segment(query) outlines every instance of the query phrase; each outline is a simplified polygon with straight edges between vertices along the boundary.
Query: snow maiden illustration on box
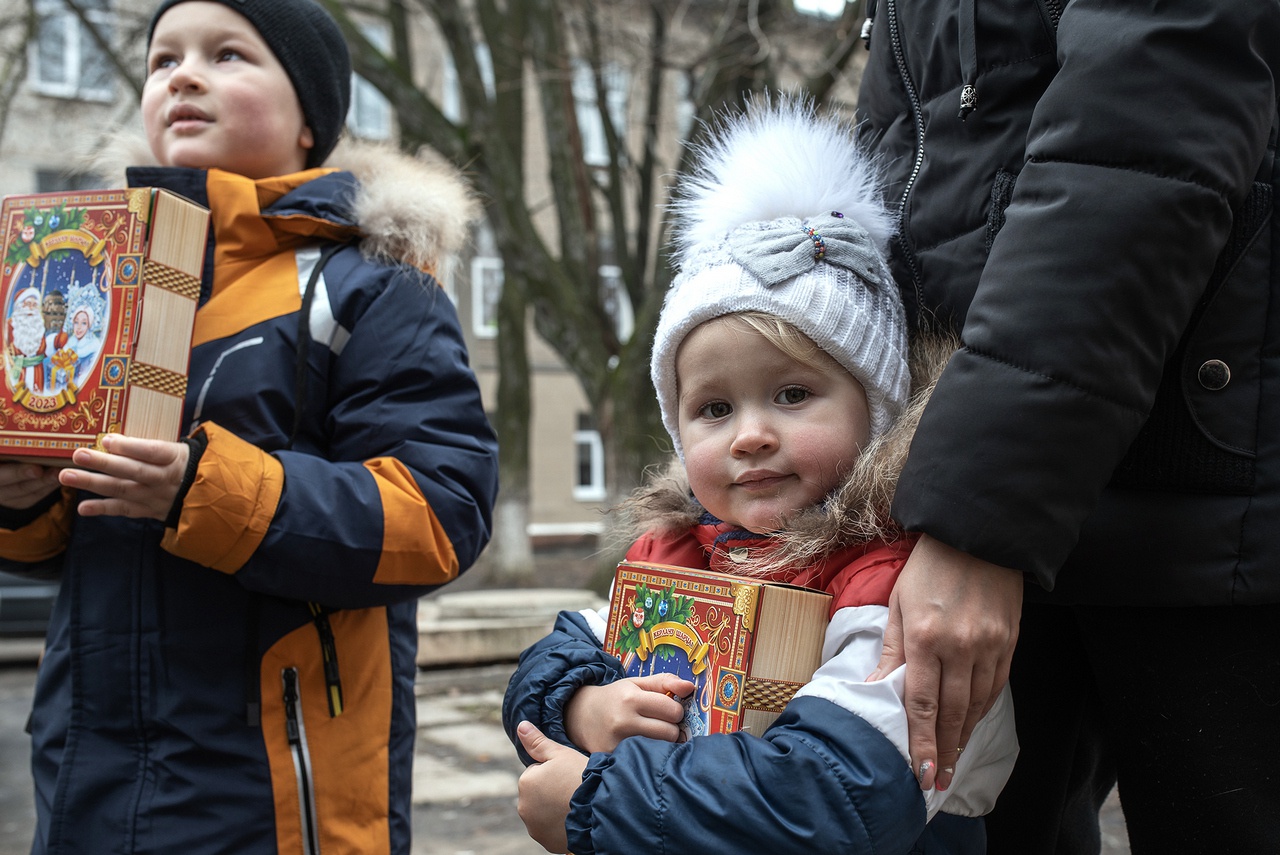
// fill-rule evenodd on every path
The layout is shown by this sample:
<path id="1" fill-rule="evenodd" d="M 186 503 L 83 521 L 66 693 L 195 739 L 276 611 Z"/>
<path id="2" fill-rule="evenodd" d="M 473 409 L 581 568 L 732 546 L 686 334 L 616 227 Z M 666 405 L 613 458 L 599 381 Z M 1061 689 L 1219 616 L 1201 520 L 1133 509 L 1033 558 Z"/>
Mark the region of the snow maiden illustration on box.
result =
<path id="1" fill-rule="evenodd" d="M 14 403 L 34 413 L 52 413 L 77 404 L 78 392 L 89 384 L 100 361 L 106 324 L 109 318 L 111 286 L 115 272 L 111 252 L 118 232 L 128 219 L 117 212 L 55 205 L 47 208 L 33 207 L 11 212 L 5 227 L 12 232 L 4 262 L 4 343 L 5 377 Z M 120 260 L 121 273 L 137 276 L 138 260 L 126 257 Z"/>

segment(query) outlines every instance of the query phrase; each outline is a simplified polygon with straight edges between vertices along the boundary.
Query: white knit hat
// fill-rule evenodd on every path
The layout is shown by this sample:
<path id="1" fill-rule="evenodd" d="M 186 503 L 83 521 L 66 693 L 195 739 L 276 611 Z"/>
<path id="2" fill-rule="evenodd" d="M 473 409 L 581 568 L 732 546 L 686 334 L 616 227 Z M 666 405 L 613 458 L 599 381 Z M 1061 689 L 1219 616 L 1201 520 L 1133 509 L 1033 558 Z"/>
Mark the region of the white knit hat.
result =
<path id="1" fill-rule="evenodd" d="M 884 432 L 903 409 L 909 390 L 905 318 L 898 290 L 884 260 L 894 218 L 884 207 L 874 164 L 855 143 L 852 126 L 836 118 L 817 116 L 808 101 L 786 99 L 775 105 L 766 100 L 749 104 L 745 114 L 726 120 L 705 145 L 689 178 L 677 190 L 675 236 L 677 273 L 666 296 L 655 336 L 651 370 L 664 424 L 681 458 L 675 361 L 680 344 L 696 326 L 722 315 L 752 311 L 768 313 L 791 323 L 853 375 L 867 391 L 872 439 Z"/>

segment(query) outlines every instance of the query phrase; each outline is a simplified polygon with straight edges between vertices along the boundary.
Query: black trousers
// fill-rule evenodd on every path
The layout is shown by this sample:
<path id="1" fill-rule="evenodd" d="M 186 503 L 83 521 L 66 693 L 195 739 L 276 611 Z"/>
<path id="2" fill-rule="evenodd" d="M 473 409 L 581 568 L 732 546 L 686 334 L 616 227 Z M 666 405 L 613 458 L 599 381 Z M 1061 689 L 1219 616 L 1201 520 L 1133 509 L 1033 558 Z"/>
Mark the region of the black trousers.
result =
<path id="1" fill-rule="evenodd" d="M 1021 750 L 1013 775 L 987 822 L 990 855 L 1096 855 L 1100 850 L 1098 809 L 1117 782 L 1133 855 L 1280 853 L 1280 606 L 1187 608 L 1082 607 L 1027 604 L 1010 677 Z"/>

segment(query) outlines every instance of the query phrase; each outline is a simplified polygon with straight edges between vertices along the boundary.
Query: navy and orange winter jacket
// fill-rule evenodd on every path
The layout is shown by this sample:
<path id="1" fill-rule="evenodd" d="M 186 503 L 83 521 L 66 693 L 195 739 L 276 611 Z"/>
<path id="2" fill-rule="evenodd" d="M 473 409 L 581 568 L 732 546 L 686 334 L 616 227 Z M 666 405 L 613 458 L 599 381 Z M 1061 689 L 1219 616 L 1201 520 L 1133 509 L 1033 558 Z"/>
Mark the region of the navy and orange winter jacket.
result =
<path id="1" fill-rule="evenodd" d="M 130 170 L 131 184 L 167 187 L 211 208 L 212 227 L 185 402 L 185 429 L 208 440 L 175 528 L 150 520 L 76 516 L 73 490 L 33 522 L 0 532 L 0 557 L 61 561 L 62 585 L 39 677 L 32 723 L 38 823 L 34 853 L 409 853 L 417 598 L 467 569 L 487 542 L 497 484 L 496 449 L 451 300 L 428 273 L 384 256 L 402 216 L 418 219 L 400 252 L 421 265 L 465 229 L 468 195 L 452 172 L 387 153 L 357 152 L 359 177 L 326 169 L 255 181 L 225 172 L 160 168 Z M 299 326 L 304 292 L 323 250 L 333 247 L 310 298 L 305 329 Z"/>

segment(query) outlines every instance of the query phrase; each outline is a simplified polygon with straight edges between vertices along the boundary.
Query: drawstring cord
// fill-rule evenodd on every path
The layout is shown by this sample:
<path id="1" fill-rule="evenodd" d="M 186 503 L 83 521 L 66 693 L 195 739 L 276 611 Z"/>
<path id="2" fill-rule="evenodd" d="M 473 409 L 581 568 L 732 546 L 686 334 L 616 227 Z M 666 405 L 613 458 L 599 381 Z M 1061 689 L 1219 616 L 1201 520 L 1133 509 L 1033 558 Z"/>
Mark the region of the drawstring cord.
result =
<path id="1" fill-rule="evenodd" d="M 306 403 L 308 355 L 312 339 L 310 329 L 310 316 L 316 290 L 323 269 L 336 252 L 349 244 L 337 243 L 325 248 L 311 273 L 302 296 L 296 349 L 295 382 L 295 412 L 293 425 L 285 449 L 292 448 L 301 428 Z M 258 649 L 262 606 L 262 596 L 250 596 L 248 603 L 248 611 L 245 617 L 245 704 L 247 725 L 260 726 L 261 716 L 261 695 L 259 677 L 261 655 Z M 331 668 L 336 680 L 336 655 L 331 656 L 331 647 L 324 647 L 327 684 Z M 327 628 L 327 618 L 322 614 L 317 618 L 318 604 L 308 603 L 318 630 L 323 633 L 320 617 L 324 617 L 324 624 Z M 329 683 L 331 715 L 341 712 L 341 688 L 337 689 L 338 708 L 336 713 L 333 708 L 334 689 Z M 322 646 L 326 642 L 322 633 Z"/>

